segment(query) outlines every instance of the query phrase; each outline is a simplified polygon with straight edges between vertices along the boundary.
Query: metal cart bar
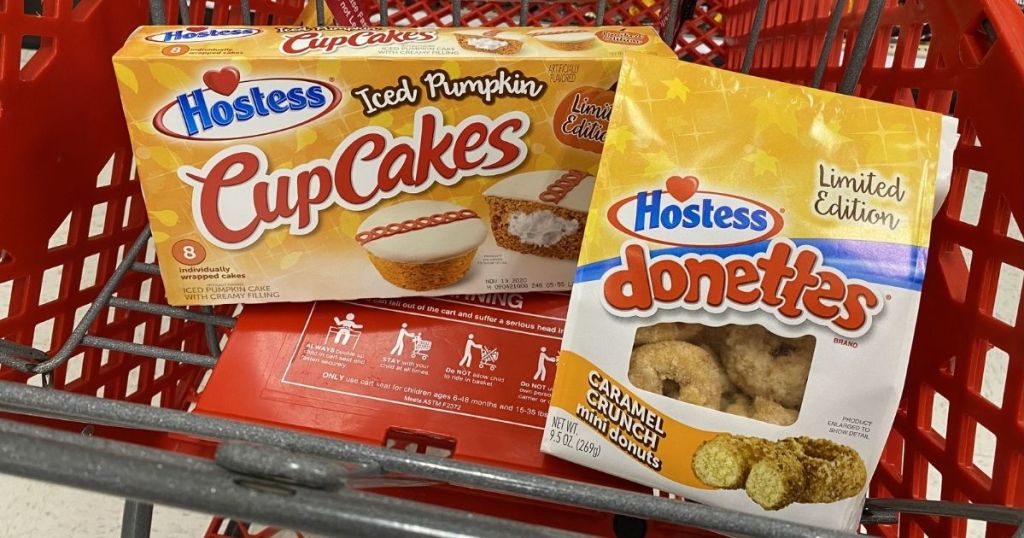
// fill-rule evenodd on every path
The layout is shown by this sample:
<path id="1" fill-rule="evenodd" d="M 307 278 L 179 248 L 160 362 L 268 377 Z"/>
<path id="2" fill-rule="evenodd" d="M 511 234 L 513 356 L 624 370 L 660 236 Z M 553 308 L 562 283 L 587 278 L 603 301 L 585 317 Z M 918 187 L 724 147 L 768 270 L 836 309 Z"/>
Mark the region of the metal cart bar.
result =
<path id="1" fill-rule="evenodd" d="M 149 503 L 141 502 L 133 500 L 126 500 L 122 517 L 121 538 L 147 538 L 150 534 L 152 519 L 153 505 Z"/>
<path id="2" fill-rule="evenodd" d="M 881 14 L 886 0 L 869 0 L 867 7 L 863 16 L 856 40 L 848 60 L 844 62 L 845 66 L 842 80 L 836 90 L 840 93 L 852 95 L 858 82 L 866 62 L 870 46 L 875 36 Z"/>
<path id="3" fill-rule="evenodd" d="M 205 324 L 228 328 L 233 328 L 236 322 L 235 318 L 188 310 L 183 308 L 117 297 L 110 297 L 109 306 L 123 309 L 200 322 Z"/>
<path id="4" fill-rule="evenodd" d="M 558 538 L 576 537 L 580 534 L 516 522 L 348 489 L 325 491 L 293 485 L 287 486 L 274 482 L 229 472 L 215 463 L 196 457 L 169 454 L 156 449 L 57 431 L 0 419 L 0 431 L 4 436 L 4 450 L 0 452 L 0 469 L 8 473 L 156 503 L 169 504 L 193 510 L 335 536 L 378 538 L 382 536 L 532 536 Z M 129 514 L 129 522 L 142 527 L 144 514 Z"/>
<path id="5" fill-rule="evenodd" d="M 846 0 L 836 0 L 831 15 L 828 29 L 825 36 L 821 53 L 813 77 L 811 87 L 820 89 L 828 59 L 834 46 L 835 40 L 842 17 L 843 12 L 843 8 L 846 4 Z"/>
<path id="6" fill-rule="evenodd" d="M 348 462 L 374 462 L 387 472 L 416 476 L 468 487 L 694 527 L 724 532 L 772 537 L 837 537 L 854 535 L 716 508 L 571 481 L 349 442 L 275 428 L 188 413 L 180 411 L 43 389 L 9 382 L 0 382 L 0 409 L 23 414 L 150 430 L 182 433 L 207 439 L 250 441 L 286 450 Z M 204 508 L 216 512 L 220 509 Z"/>

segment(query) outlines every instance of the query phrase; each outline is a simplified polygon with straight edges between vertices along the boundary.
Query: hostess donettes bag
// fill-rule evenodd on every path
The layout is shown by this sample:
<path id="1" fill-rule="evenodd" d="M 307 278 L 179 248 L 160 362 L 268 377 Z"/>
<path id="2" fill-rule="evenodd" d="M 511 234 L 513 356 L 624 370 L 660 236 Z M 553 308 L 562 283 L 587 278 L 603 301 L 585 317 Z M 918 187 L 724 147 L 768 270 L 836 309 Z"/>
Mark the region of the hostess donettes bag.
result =
<path id="1" fill-rule="evenodd" d="M 950 172 L 956 122 L 937 114 L 785 84 L 669 60 L 626 55 L 586 226 L 543 446 L 545 452 L 698 501 L 833 528 L 854 529 L 859 521 L 866 486 L 888 434 L 902 389 L 925 270 L 935 183 Z"/>

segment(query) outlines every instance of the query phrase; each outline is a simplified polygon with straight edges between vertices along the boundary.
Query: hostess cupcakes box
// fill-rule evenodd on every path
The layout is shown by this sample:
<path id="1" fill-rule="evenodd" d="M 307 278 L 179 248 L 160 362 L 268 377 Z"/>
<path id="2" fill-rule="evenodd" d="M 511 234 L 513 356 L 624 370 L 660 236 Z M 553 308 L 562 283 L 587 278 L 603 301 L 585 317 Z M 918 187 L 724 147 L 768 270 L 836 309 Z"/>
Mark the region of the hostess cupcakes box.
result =
<path id="1" fill-rule="evenodd" d="M 644 27 L 452 29 L 297 27 L 142 27 L 113 59 L 168 299 L 177 305 L 267 302 L 568 289 L 572 284 L 623 51 L 675 58 L 653 30 Z"/>

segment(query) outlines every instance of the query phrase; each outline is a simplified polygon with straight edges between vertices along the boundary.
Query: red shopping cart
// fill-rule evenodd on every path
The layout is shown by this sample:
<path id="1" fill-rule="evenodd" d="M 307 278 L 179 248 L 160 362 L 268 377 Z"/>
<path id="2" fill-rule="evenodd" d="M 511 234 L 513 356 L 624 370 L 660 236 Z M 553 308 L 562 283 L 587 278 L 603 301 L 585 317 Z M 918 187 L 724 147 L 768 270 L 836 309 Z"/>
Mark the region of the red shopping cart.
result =
<path id="1" fill-rule="evenodd" d="M 303 7 L 303 0 L 120 1 L 106 0 L 45 0 L 37 11 L 24 2 L 0 0 L 0 216 L 0 411 L 0 471 L 127 496 L 124 527 L 130 536 L 147 535 L 150 503 L 166 503 L 283 527 L 352 535 L 377 535 L 415 527 L 427 533 L 456 528 L 469 534 L 559 535 L 555 530 L 382 497 L 349 489 L 296 488 L 324 469 L 337 480 L 387 471 L 654 520 L 739 534 L 824 535 L 814 529 L 651 496 L 628 493 L 186 413 L 234 323 L 231 308 L 176 308 L 165 305 L 109 57 L 135 27 L 153 20 L 197 24 L 288 24 Z M 951 191 L 935 221 L 926 282 L 903 403 L 874 481 L 864 521 L 870 531 L 893 536 L 964 535 L 980 526 L 991 536 L 1009 536 L 1024 522 L 1024 306 L 1020 291 L 1024 275 L 1024 180 L 1021 173 L 1024 114 L 1024 17 L 1012 0 L 691 0 L 507 1 L 373 0 L 361 2 L 376 25 L 520 25 L 655 24 L 685 60 L 956 115 L 962 127 Z M 214 462 L 154 449 L 157 433 L 166 431 L 223 441 Z M 281 479 L 245 482 L 253 472 Z M 248 526 L 234 524 L 229 532 L 245 536 Z"/>

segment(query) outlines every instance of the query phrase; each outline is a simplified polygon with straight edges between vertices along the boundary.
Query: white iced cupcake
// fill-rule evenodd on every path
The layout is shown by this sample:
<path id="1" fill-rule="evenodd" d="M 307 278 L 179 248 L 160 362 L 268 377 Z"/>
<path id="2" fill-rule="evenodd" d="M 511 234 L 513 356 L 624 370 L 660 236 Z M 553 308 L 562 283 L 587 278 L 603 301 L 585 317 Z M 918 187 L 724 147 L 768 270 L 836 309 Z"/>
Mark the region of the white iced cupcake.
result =
<path id="1" fill-rule="evenodd" d="M 371 262 L 384 279 L 401 288 L 418 291 L 423 291 L 447 287 L 461 280 L 469 270 L 478 247 L 486 238 L 486 227 L 478 214 L 470 209 L 448 202 L 420 200 L 401 203 L 384 208 L 373 213 L 359 226 L 355 239 L 366 251 Z"/>

